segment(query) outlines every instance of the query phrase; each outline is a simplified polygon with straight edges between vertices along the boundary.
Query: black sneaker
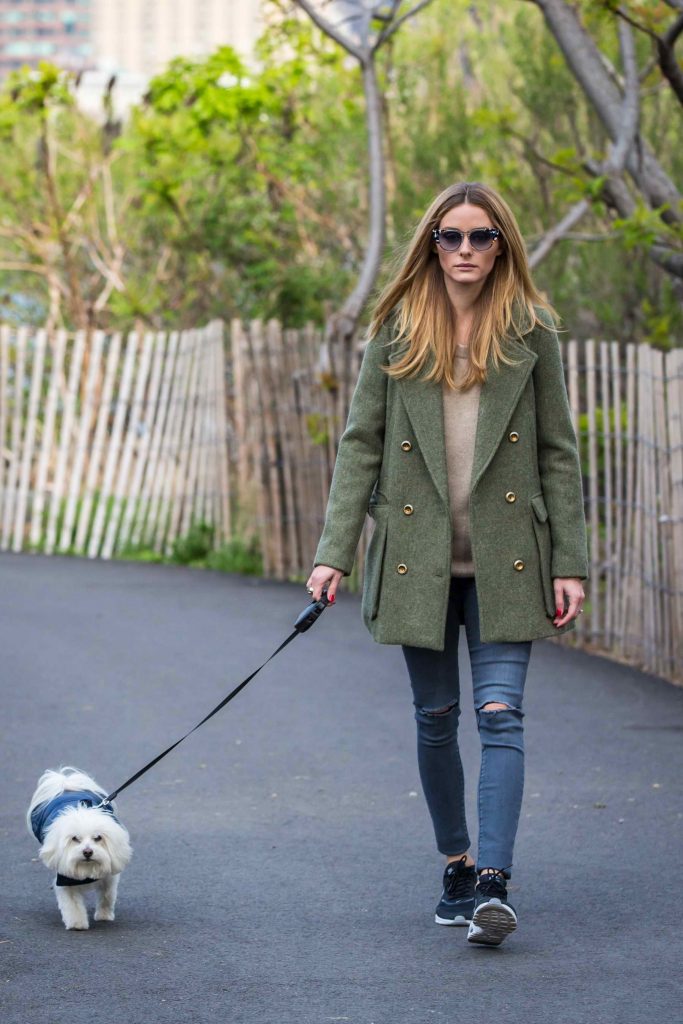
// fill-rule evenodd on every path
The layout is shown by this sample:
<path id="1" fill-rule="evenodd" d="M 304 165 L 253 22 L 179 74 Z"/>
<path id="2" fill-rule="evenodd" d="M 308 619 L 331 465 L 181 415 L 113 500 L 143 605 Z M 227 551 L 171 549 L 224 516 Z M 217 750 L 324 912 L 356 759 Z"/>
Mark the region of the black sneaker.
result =
<path id="1" fill-rule="evenodd" d="M 517 917 L 514 909 L 507 901 L 506 879 L 502 870 L 495 870 L 480 875 L 475 892 L 475 906 L 467 938 L 469 942 L 490 945 L 499 945 L 517 926 Z"/>
<path id="2" fill-rule="evenodd" d="M 445 870 L 443 880 L 443 892 L 435 914 L 435 920 L 437 924 L 450 926 L 464 926 L 471 921 L 475 903 L 476 870 L 474 865 L 466 866 L 466 855 L 458 861 L 449 863 Z"/>

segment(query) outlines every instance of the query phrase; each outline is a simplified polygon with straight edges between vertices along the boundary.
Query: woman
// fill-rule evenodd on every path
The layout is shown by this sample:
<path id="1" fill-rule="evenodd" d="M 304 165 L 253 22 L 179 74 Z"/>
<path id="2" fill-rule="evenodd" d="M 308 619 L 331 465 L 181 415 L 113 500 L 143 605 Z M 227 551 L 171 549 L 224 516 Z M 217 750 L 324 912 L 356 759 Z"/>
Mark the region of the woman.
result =
<path id="1" fill-rule="evenodd" d="M 435 915 L 439 925 L 469 925 L 468 941 L 496 946 L 516 927 L 517 916 L 506 895 L 523 791 L 523 693 L 532 640 L 572 630 L 585 596 L 581 580 L 587 579 L 587 550 L 580 467 L 552 311 L 532 284 L 520 231 L 508 205 L 494 190 L 480 183 L 457 183 L 436 197 L 418 225 L 401 265 L 377 302 L 345 432 L 340 440 L 323 531 L 307 586 L 317 601 L 325 584 L 332 602 L 341 577 L 350 573 L 366 512 L 376 521 L 366 560 L 362 606 L 363 620 L 378 643 L 401 644 L 411 682 L 417 725 L 419 771 L 439 851 L 446 856 L 443 890 Z M 460 700 L 457 656 L 460 624 L 466 627 L 482 756 L 478 791 L 479 837 L 476 865 L 471 853 L 465 814 L 463 774 L 457 739 Z"/>

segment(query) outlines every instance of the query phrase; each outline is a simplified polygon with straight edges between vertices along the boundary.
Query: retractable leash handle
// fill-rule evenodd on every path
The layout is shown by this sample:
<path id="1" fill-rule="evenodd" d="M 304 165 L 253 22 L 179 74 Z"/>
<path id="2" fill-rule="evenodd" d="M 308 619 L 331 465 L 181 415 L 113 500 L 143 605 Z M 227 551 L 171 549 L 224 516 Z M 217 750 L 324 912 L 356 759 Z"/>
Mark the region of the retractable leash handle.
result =
<path id="1" fill-rule="evenodd" d="M 204 724 L 231 701 L 254 677 L 257 673 L 300 633 L 307 631 L 317 620 L 324 610 L 330 604 L 327 594 L 327 585 L 325 585 L 319 601 L 309 604 L 299 615 L 294 626 L 294 630 L 270 656 L 267 660 L 238 685 L 214 708 L 191 729 L 175 742 L 159 754 L 121 785 L 106 796 L 98 806 L 102 807 L 110 805 L 119 793 L 127 788 L 158 763 L 187 738 Z"/>
<path id="2" fill-rule="evenodd" d="M 300 613 L 295 623 L 295 631 L 302 633 L 309 629 L 317 620 L 324 610 L 330 604 L 327 594 L 327 585 L 324 586 L 320 600 L 309 605 Z"/>

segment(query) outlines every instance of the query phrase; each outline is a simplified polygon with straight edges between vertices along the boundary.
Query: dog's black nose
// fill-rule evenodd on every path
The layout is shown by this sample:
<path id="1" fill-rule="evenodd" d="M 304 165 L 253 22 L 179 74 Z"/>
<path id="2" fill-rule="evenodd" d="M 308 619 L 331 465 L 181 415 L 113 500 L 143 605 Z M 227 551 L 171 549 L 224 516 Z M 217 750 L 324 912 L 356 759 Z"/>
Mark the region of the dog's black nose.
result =
<path id="1" fill-rule="evenodd" d="M 85 859 L 89 860 L 92 856 L 93 852 L 92 850 L 88 848 L 83 850 L 83 855 Z"/>

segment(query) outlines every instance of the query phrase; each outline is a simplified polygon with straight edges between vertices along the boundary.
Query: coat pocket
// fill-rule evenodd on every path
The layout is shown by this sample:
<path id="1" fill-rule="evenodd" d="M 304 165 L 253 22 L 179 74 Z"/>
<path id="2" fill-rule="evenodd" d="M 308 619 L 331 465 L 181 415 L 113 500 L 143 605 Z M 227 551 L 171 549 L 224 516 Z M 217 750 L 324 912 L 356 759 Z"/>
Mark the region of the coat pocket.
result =
<path id="1" fill-rule="evenodd" d="M 383 565 L 385 554 L 387 535 L 389 506 L 385 505 L 374 505 L 368 510 L 375 523 L 374 528 L 365 559 L 361 610 L 364 621 L 369 622 L 377 617 L 379 603 Z"/>
<path id="2" fill-rule="evenodd" d="M 551 542 L 550 525 L 548 521 L 548 513 L 543 496 L 540 492 L 529 499 L 533 511 L 532 522 L 538 550 L 541 582 L 544 602 L 547 614 L 553 619 L 556 613 L 554 590 L 551 574 Z"/>

